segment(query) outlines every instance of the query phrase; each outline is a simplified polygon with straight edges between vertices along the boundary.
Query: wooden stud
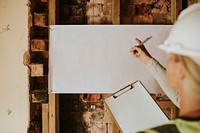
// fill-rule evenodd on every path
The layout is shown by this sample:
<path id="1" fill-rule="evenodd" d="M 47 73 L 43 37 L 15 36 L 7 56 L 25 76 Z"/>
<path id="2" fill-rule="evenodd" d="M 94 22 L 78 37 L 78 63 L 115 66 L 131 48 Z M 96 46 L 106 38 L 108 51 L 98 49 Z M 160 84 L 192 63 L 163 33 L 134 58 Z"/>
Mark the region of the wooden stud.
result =
<path id="1" fill-rule="evenodd" d="M 57 94 L 49 94 L 49 133 L 59 133 L 59 118 L 58 120 L 59 116 L 59 95 Z"/>
<path id="2" fill-rule="evenodd" d="M 178 110 L 176 106 L 169 100 L 158 100 L 156 101 L 158 104 L 162 109 L 165 113 L 167 115 L 168 115 L 169 119 L 172 119 L 176 117 L 177 115 L 177 111 L 178 113 L 177 109 Z M 170 114 L 168 114 L 166 113 L 168 112 L 170 111 Z M 167 110 L 168 109 L 170 108 L 170 110 Z"/>
<path id="3" fill-rule="evenodd" d="M 49 95 L 49 133 L 58 133 L 60 132 L 59 125 L 59 94 L 55 94 L 51 93 Z M 56 24 L 56 6 L 57 8 L 56 0 L 49 0 L 49 25 L 53 25 Z M 49 30 L 50 32 L 50 27 Z"/>
<path id="4" fill-rule="evenodd" d="M 48 124 L 49 118 L 49 109 L 48 104 L 42 104 L 42 133 L 49 133 L 49 122 Z"/>
<path id="5" fill-rule="evenodd" d="M 105 109 L 106 107 L 112 116 L 112 132 L 115 133 L 123 133 L 118 123 L 110 109 L 106 102 L 105 103 Z"/>
<path id="6" fill-rule="evenodd" d="M 177 18 L 176 7 L 177 9 L 176 1 L 177 0 L 171 0 L 171 21 L 172 25 L 176 20 Z"/>
<path id="7" fill-rule="evenodd" d="M 49 0 L 49 25 L 57 24 L 56 23 L 56 0 Z"/>
<path id="8" fill-rule="evenodd" d="M 112 3 L 112 10 L 113 14 L 112 12 L 112 18 L 113 24 L 117 24 L 116 25 L 120 24 L 120 0 L 113 0 Z"/>

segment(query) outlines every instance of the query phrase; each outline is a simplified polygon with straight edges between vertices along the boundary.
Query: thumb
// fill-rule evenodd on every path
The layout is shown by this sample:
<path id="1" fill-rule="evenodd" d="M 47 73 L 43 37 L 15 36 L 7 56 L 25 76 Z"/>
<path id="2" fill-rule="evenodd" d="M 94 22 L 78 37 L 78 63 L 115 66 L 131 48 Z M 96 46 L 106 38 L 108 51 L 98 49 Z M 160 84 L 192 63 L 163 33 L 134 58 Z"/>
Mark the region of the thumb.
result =
<path id="1" fill-rule="evenodd" d="M 139 44 L 138 45 L 142 43 L 142 41 L 140 39 L 136 38 L 135 37 L 135 41 Z"/>

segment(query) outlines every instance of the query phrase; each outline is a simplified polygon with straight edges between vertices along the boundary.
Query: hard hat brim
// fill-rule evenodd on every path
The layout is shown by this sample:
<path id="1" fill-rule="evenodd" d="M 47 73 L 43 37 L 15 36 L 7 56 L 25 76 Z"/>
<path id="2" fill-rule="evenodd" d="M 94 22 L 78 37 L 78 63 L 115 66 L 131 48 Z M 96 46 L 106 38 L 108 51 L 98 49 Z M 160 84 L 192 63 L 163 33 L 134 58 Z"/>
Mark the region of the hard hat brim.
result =
<path id="1" fill-rule="evenodd" d="M 158 48 L 167 52 L 168 53 L 173 53 L 182 55 L 191 57 L 195 57 L 200 58 L 200 51 L 196 50 L 192 50 L 188 51 L 188 49 L 186 49 L 179 47 L 173 47 L 172 45 L 160 44 L 158 47 Z"/>

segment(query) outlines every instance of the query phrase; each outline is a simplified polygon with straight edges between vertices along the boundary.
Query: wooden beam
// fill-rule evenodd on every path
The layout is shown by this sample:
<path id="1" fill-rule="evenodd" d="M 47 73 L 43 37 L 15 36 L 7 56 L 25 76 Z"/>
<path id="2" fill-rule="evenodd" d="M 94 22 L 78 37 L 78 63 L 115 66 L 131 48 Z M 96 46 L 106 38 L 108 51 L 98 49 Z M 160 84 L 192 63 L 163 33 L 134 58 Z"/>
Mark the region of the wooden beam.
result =
<path id="1" fill-rule="evenodd" d="M 60 132 L 59 125 L 59 95 L 57 94 L 49 94 L 49 133 L 58 133 Z M 57 8 L 56 0 L 49 0 L 49 26 L 52 25 L 56 24 L 56 9 L 57 11 L 56 6 Z M 49 30 L 50 32 L 50 27 Z M 50 45 L 49 47 L 51 47 Z"/>
<path id="2" fill-rule="evenodd" d="M 106 102 L 105 103 L 105 108 L 107 108 L 110 113 L 112 117 L 112 132 L 115 133 L 123 133 L 120 126 L 119 125 L 112 112 Z"/>
<path id="3" fill-rule="evenodd" d="M 59 133 L 59 95 L 57 94 L 49 94 L 49 133 Z"/>
<path id="4" fill-rule="evenodd" d="M 116 25 L 120 24 L 120 0 L 113 0 L 112 3 L 112 18 L 113 24 L 117 24 Z"/>
<path id="5" fill-rule="evenodd" d="M 168 118 L 172 119 L 176 117 L 177 117 L 178 108 L 169 100 L 158 100 L 156 101 L 158 104 L 162 109 L 168 117 Z M 169 112 L 170 112 L 170 114 L 166 113 Z M 170 109 L 170 110 L 167 109 L 171 108 Z"/>
<path id="6" fill-rule="evenodd" d="M 176 4 L 176 0 L 171 0 L 171 22 L 172 24 L 176 21 L 177 17 L 177 13 L 176 8 L 177 8 Z"/>
<path id="7" fill-rule="evenodd" d="M 48 124 L 49 118 L 49 111 L 48 104 L 42 104 L 42 133 L 49 133 L 49 122 Z"/>
<path id="8" fill-rule="evenodd" d="M 57 24 L 56 23 L 56 0 L 49 0 L 49 25 Z"/>

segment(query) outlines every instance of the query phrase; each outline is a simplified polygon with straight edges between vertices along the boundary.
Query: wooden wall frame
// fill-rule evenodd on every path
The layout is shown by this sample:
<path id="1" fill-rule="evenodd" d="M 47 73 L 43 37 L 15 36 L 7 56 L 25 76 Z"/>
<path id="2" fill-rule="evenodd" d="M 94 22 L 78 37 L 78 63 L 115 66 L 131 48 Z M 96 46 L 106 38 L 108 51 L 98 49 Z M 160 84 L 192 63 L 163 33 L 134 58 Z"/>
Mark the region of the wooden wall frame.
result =
<path id="1" fill-rule="evenodd" d="M 49 120 L 49 112 L 48 103 L 44 103 L 46 104 L 42 104 L 42 133 L 49 133 L 49 122 L 48 124 Z"/>
<path id="2" fill-rule="evenodd" d="M 177 1 L 173 0 L 171 0 L 171 20 L 172 24 L 176 21 L 177 17 Z"/>
<path id="3" fill-rule="evenodd" d="M 120 24 L 120 0 L 112 0 L 112 20 L 114 25 L 116 25 Z"/>
<path id="4" fill-rule="evenodd" d="M 43 123 L 42 128 L 43 133 L 58 133 L 60 132 L 59 123 L 59 94 L 49 94 L 49 100 L 48 104 L 43 104 L 42 107 L 42 119 Z M 48 4 L 49 14 L 49 25 L 57 24 L 56 23 L 56 18 L 58 17 L 57 10 L 58 6 L 57 4 L 57 0 L 49 0 L 49 6 Z M 113 24 L 120 24 L 120 0 L 112 0 L 112 18 Z M 173 24 L 175 22 L 177 17 L 176 8 L 176 1 L 172 0 L 171 1 L 171 7 L 172 5 L 171 11 L 172 9 L 171 18 Z M 200 2 L 200 0 L 197 1 Z"/>
<path id="5" fill-rule="evenodd" d="M 42 107 L 42 132 L 45 133 L 58 133 L 60 132 L 59 121 L 59 94 L 54 94 L 50 93 L 49 96 L 49 101 L 47 106 L 47 104 L 43 104 Z M 49 12 L 49 26 L 55 24 L 56 24 L 57 10 L 58 7 L 57 2 L 56 0 L 49 0 L 48 6 Z M 50 31 L 50 28 L 49 29 Z"/>

